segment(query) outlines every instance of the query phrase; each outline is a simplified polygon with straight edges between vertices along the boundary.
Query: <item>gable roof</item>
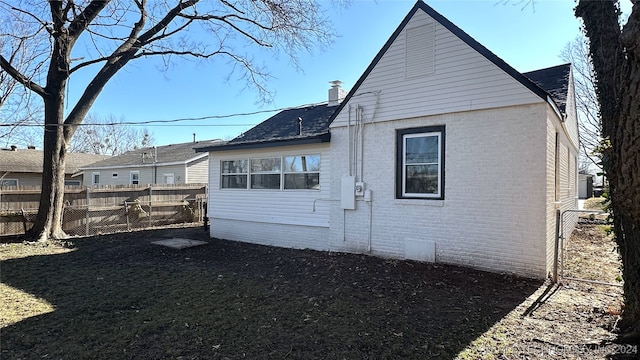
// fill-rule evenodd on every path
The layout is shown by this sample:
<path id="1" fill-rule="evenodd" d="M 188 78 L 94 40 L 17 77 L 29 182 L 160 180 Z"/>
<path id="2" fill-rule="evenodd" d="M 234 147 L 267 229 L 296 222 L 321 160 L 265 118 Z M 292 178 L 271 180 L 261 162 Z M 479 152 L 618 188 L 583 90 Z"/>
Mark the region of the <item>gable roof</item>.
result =
<path id="1" fill-rule="evenodd" d="M 42 173 L 43 169 L 43 151 L 32 149 L 0 149 L 0 172 L 23 173 Z M 109 158 L 109 156 L 92 154 L 78 153 L 66 153 L 66 162 L 65 173 L 70 174 L 75 173 L 81 167 Z"/>
<path id="2" fill-rule="evenodd" d="M 344 107 L 354 95 L 365 80 L 401 33 L 418 10 L 422 10 L 469 46 L 530 90 L 535 94 L 550 104 L 550 106 L 556 110 L 562 119 L 564 115 L 560 111 L 558 106 L 548 93 L 544 89 L 516 70 L 469 35 L 446 18 L 421 0 L 418 0 L 375 57 L 338 107 L 338 109 L 333 115 L 331 121 L 333 121 Z"/>
<path id="3" fill-rule="evenodd" d="M 552 67 L 529 72 L 522 74 L 543 89 L 553 98 L 561 113 L 565 113 L 566 109 L 566 105 L 569 88 L 571 69 L 571 64 L 569 63 Z"/>
<path id="4" fill-rule="evenodd" d="M 325 142 L 330 140 L 329 126 L 332 116 L 338 107 L 321 104 L 288 109 L 282 111 L 262 122 L 239 136 L 224 144 L 216 146 L 203 147 L 195 150 L 198 152 L 218 151 L 236 149 L 246 149 Z"/>
<path id="5" fill-rule="evenodd" d="M 202 154 L 196 154 L 194 149 L 200 146 L 209 146 L 217 142 L 221 142 L 221 140 L 208 140 L 204 141 L 183 143 L 137 149 L 85 166 L 81 167 L 81 170 L 94 169 L 102 169 L 122 167 L 142 167 L 149 166 L 186 164 L 204 157 Z"/>

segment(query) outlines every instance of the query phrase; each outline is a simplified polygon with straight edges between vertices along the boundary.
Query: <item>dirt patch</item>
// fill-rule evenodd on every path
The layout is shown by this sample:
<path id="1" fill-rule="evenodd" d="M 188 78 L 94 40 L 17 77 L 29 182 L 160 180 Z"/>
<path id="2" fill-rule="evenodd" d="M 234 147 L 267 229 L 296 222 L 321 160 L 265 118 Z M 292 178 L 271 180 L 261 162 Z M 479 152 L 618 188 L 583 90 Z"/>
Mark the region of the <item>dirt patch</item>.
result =
<path id="1" fill-rule="evenodd" d="M 621 289 L 571 282 L 550 286 L 539 281 L 447 265 L 388 260 L 368 256 L 276 248 L 212 239 L 200 228 L 179 228 L 83 238 L 48 247 L 17 244 L 0 245 L 2 287 L 13 290 L 12 299 L 3 299 L 5 314 L 29 297 L 51 304 L 46 311 L 22 314 L 9 321 L 0 316 L 2 358 L 134 358 L 157 359 L 326 358 L 514 359 L 519 358 L 602 359 L 612 356 L 634 358 L 626 353 L 635 349 L 613 345 L 615 323 L 621 307 Z M 179 238 L 209 241 L 207 245 L 179 250 L 152 245 L 152 241 Z"/>

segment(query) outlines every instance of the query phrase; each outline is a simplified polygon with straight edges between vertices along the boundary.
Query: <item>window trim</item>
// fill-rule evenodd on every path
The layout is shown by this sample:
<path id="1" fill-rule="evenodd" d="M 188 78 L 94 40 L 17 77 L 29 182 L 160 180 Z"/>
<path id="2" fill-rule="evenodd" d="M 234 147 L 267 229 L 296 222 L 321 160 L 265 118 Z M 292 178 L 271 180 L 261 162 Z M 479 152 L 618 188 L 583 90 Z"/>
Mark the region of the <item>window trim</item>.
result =
<path id="1" fill-rule="evenodd" d="M 233 191 L 234 190 L 238 191 L 239 190 L 249 190 L 249 170 L 250 163 L 248 158 L 228 158 L 226 159 L 221 159 L 219 163 L 220 168 L 219 169 L 219 176 L 220 174 L 219 183 L 219 189 L 227 191 L 229 190 Z M 246 182 L 247 186 L 245 188 L 227 187 L 223 187 L 224 181 L 223 182 L 224 176 L 237 176 L 242 175 L 247 178 Z M 224 173 L 223 170 L 224 168 L 222 163 L 227 162 L 239 161 L 242 160 L 247 160 L 247 168 L 246 172 L 236 172 Z"/>
<path id="2" fill-rule="evenodd" d="M 320 191 L 320 175 L 321 171 L 320 166 L 321 166 L 322 158 L 321 154 L 302 154 L 298 155 L 282 155 L 282 174 L 281 172 L 282 189 L 284 191 Z M 284 166 L 285 158 L 292 157 L 310 157 L 312 156 L 318 156 L 319 160 L 319 166 L 317 171 L 286 171 Z M 308 188 L 299 189 L 297 188 L 285 188 L 286 180 L 286 175 L 299 174 L 315 174 L 318 173 L 318 189 Z"/>
<path id="3" fill-rule="evenodd" d="M 91 183 L 93 186 L 98 185 L 100 185 L 100 177 L 101 173 L 99 172 L 92 172 L 91 179 Z M 97 179 L 98 181 L 96 183 L 96 176 L 97 174 Z"/>
<path id="4" fill-rule="evenodd" d="M 395 183 L 396 189 L 396 199 L 442 200 L 445 200 L 445 148 L 446 134 L 444 125 L 431 126 L 401 129 L 396 129 L 396 179 Z M 439 138 L 439 191 L 435 194 L 425 194 L 405 193 L 404 189 L 405 185 L 405 143 L 406 135 L 411 135 L 411 137 L 415 137 L 421 134 L 438 134 Z"/>
<path id="5" fill-rule="evenodd" d="M 283 169 L 283 156 L 266 156 L 268 157 L 249 158 L 248 173 L 248 189 L 253 190 L 269 190 L 267 191 L 282 190 L 283 188 L 283 175 L 282 177 Z M 278 175 L 279 179 L 278 188 L 268 188 L 266 187 L 254 188 L 252 179 L 253 175 Z M 274 170 L 260 171 L 253 171 L 253 161 L 269 160 L 267 159 L 279 159 L 280 164 L 279 166 L 279 170 L 275 171 Z"/>
<path id="6" fill-rule="evenodd" d="M 301 154 L 287 154 L 270 156 L 266 155 L 258 157 L 242 157 L 222 158 L 219 162 L 219 184 L 218 189 L 224 191 L 240 191 L 244 190 L 257 191 L 320 191 L 322 188 L 314 189 L 285 189 L 285 174 L 313 174 L 317 173 L 320 180 L 321 168 L 316 172 L 312 171 L 302 172 L 286 172 L 284 168 L 284 159 L 288 157 L 318 156 L 321 165 L 322 159 L 322 153 L 303 153 Z M 265 188 L 252 188 L 251 176 L 256 174 L 279 174 L 280 178 L 280 186 L 278 189 L 274 188 L 269 189 Z M 280 168 L 279 172 L 252 172 L 251 165 L 251 160 L 270 159 L 273 158 L 280 158 Z M 247 177 L 247 188 L 227 188 L 223 187 L 223 177 L 226 175 L 242 175 Z M 241 160 L 247 160 L 247 172 L 241 173 L 223 173 L 223 162 L 230 161 L 238 161 Z"/>
<path id="7" fill-rule="evenodd" d="M 140 171 L 130 171 L 130 185 L 140 185 Z M 137 174 L 137 184 L 134 184 L 133 181 L 134 181 L 133 178 L 134 174 Z"/>

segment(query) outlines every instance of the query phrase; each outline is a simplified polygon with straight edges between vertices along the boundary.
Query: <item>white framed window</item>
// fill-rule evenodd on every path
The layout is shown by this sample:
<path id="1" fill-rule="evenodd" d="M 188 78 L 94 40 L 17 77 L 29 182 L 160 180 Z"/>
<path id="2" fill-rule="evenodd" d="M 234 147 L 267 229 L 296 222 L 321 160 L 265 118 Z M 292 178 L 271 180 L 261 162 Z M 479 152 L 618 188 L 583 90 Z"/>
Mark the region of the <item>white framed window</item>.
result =
<path id="1" fill-rule="evenodd" d="M 444 126 L 426 127 L 397 130 L 397 158 L 396 181 L 396 198 L 433 199 L 444 199 L 444 150 L 445 130 Z"/>
<path id="2" fill-rule="evenodd" d="M 250 185 L 251 189 L 281 189 L 281 169 L 282 160 L 279 156 L 274 158 L 250 159 Z"/>
<path id="3" fill-rule="evenodd" d="M 317 154 L 310 155 L 296 155 L 276 157 L 229 160 L 221 160 L 221 189 L 242 189 L 293 190 L 320 190 L 320 166 L 321 156 Z"/>
<path id="4" fill-rule="evenodd" d="M 319 190 L 320 188 L 319 178 L 320 172 L 320 155 L 302 155 L 300 156 L 287 156 L 283 158 L 284 190 L 297 189 L 308 189 Z"/>
<path id="5" fill-rule="evenodd" d="M 221 188 L 226 189 L 248 189 L 248 159 L 242 159 L 238 160 L 221 161 Z"/>
<path id="6" fill-rule="evenodd" d="M 100 183 L 100 173 L 98 172 L 93 172 L 92 175 L 92 185 L 99 185 Z"/>
<path id="7" fill-rule="evenodd" d="M 130 174 L 130 184 L 134 185 L 138 185 L 140 176 L 139 171 L 131 171 Z"/>
<path id="8" fill-rule="evenodd" d="M 19 184 L 19 183 L 18 179 L 0 179 L 0 186 L 7 186 L 5 187 L 12 186 L 18 186 Z"/>

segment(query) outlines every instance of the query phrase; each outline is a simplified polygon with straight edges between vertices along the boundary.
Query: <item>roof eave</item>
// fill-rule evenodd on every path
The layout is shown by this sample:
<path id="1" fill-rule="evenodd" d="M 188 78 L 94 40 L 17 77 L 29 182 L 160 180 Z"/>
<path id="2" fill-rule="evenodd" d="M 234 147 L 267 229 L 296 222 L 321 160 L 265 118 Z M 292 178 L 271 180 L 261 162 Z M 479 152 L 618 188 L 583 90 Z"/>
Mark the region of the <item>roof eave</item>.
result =
<path id="1" fill-rule="evenodd" d="M 284 139 L 279 139 L 263 141 L 240 143 L 230 143 L 219 146 L 205 147 L 196 149 L 196 152 L 211 152 L 222 151 L 239 150 L 258 149 L 275 147 L 288 146 L 313 144 L 330 142 L 330 132 L 302 138 Z"/>
<path id="2" fill-rule="evenodd" d="M 182 160 L 169 162 L 163 162 L 135 164 L 118 164 L 98 166 L 86 166 L 78 168 L 78 171 L 95 170 L 101 170 L 119 168 L 128 168 L 151 167 L 155 167 L 181 165 L 186 165 L 194 161 L 201 159 L 207 155 L 205 154 L 198 154 L 193 157 L 186 160 Z"/>

